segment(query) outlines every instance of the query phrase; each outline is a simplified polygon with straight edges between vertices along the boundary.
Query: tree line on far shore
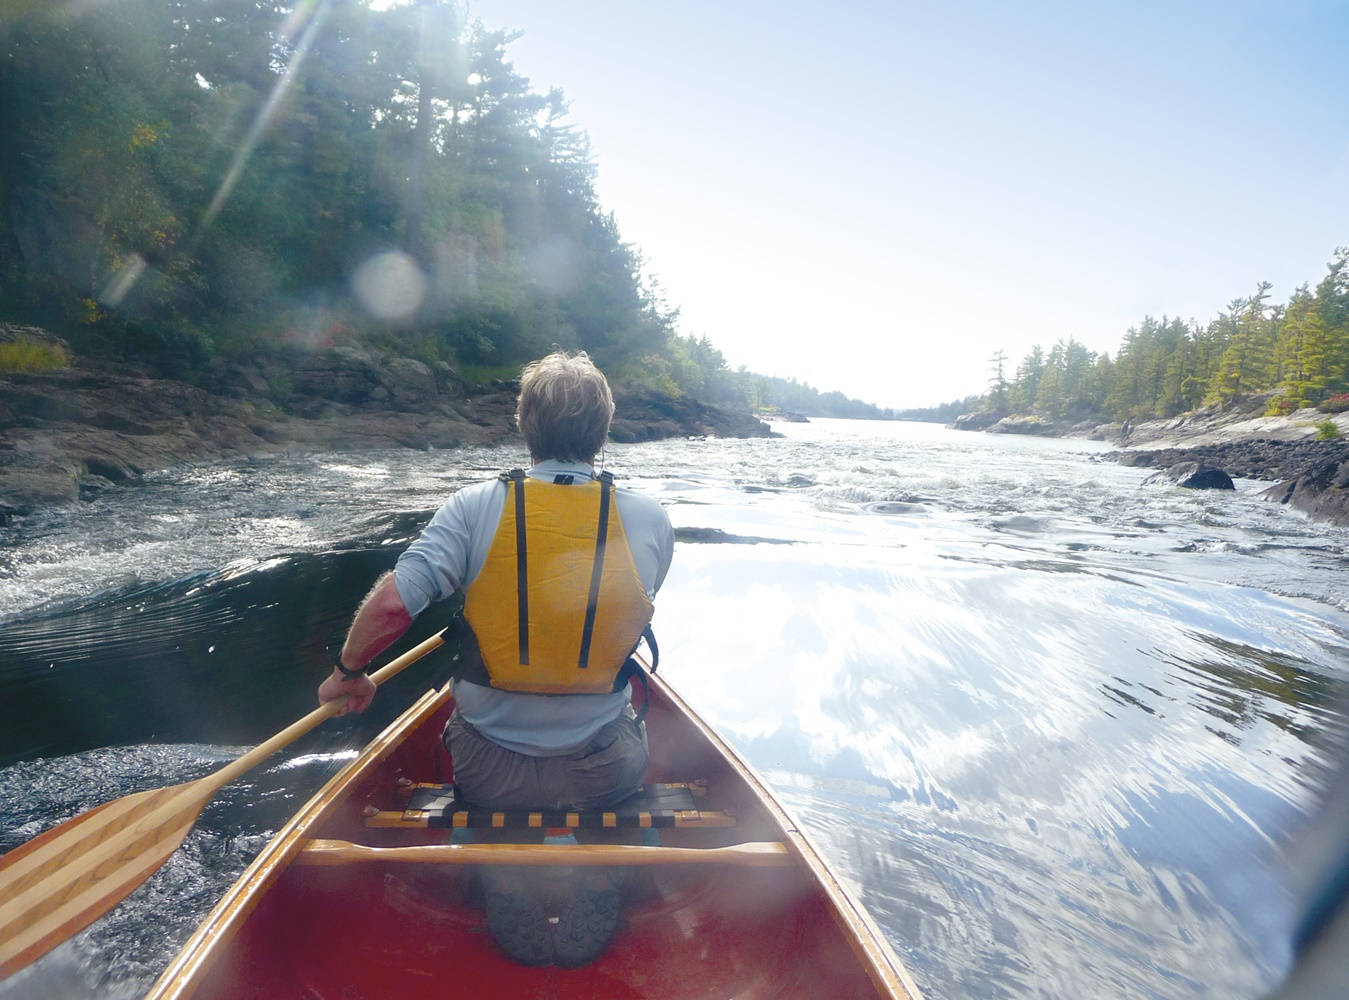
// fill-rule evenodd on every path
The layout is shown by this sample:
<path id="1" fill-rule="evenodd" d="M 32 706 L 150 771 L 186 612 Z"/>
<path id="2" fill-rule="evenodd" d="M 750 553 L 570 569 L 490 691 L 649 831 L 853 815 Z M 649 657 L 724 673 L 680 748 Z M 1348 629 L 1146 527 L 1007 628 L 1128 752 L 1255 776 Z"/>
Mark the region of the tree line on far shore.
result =
<path id="1" fill-rule="evenodd" d="M 1204 407 L 1224 408 L 1249 396 L 1269 396 L 1265 415 L 1280 415 L 1311 406 L 1335 413 L 1349 408 L 1349 246 L 1336 249 L 1323 277 L 1314 288 L 1304 282 L 1285 303 L 1270 302 L 1271 284 L 1262 281 L 1251 296 L 1234 299 L 1216 318 L 1206 323 L 1169 317 L 1148 317 L 1127 332 L 1115 355 L 1092 352 L 1071 337 L 1046 350 L 1037 344 L 1010 372 L 1004 351 L 993 355 L 987 393 L 926 411 L 901 411 L 900 415 L 921 419 L 952 419 L 960 413 L 977 412 L 1035 415 L 1051 420 L 1122 422 L 1170 417 Z"/>
<path id="2" fill-rule="evenodd" d="M 221 364 L 348 344 L 448 365 L 470 384 L 508 376 L 553 347 L 586 350 L 621 385 L 741 406 L 766 406 L 824 415 L 880 415 L 876 408 L 792 382 L 732 370 L 709 340 L 677 333 L 677 313 L 643 274 L 642 259 L 597 200 L 588 137 L 570 122 L 563 92 L 536 93 L 507 57 L 514 34 L 469 20 L 462 3 L 436 0 L 372 9 L 368 0 L 329 4 L 123 0 L 117 4 L 53 5 L 35 0 L 14 4 L 0 26 L 0 321 L 39 325 L 59 335 L 83 358 L 131 363 L 192 382 Z M 0 371 L 63 363 L 63 351 L 0 343 Z"/>

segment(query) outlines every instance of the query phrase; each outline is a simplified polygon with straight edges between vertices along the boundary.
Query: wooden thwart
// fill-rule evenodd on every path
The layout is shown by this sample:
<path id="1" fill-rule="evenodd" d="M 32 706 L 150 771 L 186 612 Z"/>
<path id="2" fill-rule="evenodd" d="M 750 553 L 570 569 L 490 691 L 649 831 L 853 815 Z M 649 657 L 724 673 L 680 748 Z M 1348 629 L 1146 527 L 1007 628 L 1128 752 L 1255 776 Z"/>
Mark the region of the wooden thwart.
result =
<path id="1" fill-rule="evenodd" d="M 590 866 L 630 866 L 708 864 L 728 864 L 750 867 L 778 867 L 792 864 L 791 850 L 782 842 L 749 842 L 722 847 L 704 848 L 591 844 L 445 844 L 387 848 L 378 848 L 337 840 L 314 839 L 307 842 L 296 858 L 297 863 L 316 865 L 334 865 L 362 862 L 392 862 L 451 865 Z"/>
<path id="2" fill-rule="evenodd" d="M 367 828 L 392 829 L 462 828 L 531 829 L 561 828 L 582 829 L 592 826 L 607 828 L 635 827 L 640 828 L 730 828 L 736 826 L 736 818 L 723 812 L 704 810 L 674 812 L 664 816 L 639 815 L 633 823 L 603 823 L 603 817 L 596 823 L 583 823 L 584 814 L 562 812 L 555 814 L 539 812 L 512 814 L 500 813 L 488 814 L 485 822 L 469 822 L 470 814 L 466 809 L 445 815 L 444 822 L 435 822 L 433 816 L 424 811 L 387 811 L 377 810 L 368 814 L 363 821 Z"/>

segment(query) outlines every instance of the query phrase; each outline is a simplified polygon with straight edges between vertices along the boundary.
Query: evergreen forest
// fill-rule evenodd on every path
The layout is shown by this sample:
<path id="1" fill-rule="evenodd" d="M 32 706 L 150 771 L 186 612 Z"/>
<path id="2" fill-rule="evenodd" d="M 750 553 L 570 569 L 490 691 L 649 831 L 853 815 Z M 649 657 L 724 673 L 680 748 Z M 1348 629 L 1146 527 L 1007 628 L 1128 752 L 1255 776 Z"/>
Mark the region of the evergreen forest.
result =
<path id="1" fill-rule="evenodd" d="M 643 261 L 595 197 L 596 165 L 559 89 L 538 94 L 509 61 L 512 33 L 469 20 L 464 4 L 429 0 L 373 8 L 367 0 L 121 0 L 114 4 L 50 4 L 42 0 L 10 0 L 0 25 L 0 321 L 39 325 L 59 335 L 82 357 L 127 364 L 191 381 L 226 361 L 352 344 L 450 366 L 469 383 L 509 376 L 554 346 L 587 350 L 618 384 L 717 403 L 831 416 L 883 416 L 875 407 L 791 381 L 731 370 L 710 340 L 678 333 L 677 314 L 643 272 Z M 32 364 L 32 350 L 0 356 L 0 367 Z"/>
<path id="2" fill-rule="evenodd" d="M 931 411 L 948 419 L 951 410 L 1036 415 L 1049 420 L 1134 421 L 1169 417 L 1204 407 L 1226 408 L 1251 397 L 1266 398 L 1265 415 L 1281 415 L 1312 406 L 1331 413 L 1349 409 L 1349 246 L 1337 249 L 1315 288 L 1304 282 L 1284 304 L 1270 301 L 1271 284 L 1261 281 L 1251 295 L 1235 299 L 1209 323 L 1149 317 L 1128 330 L 1113 359 L 1107 353 L 1095 354 L 1071 337 L 1046 349 L 1037 345 L 1011 370 L 1004 351 L 993 355 L 987 395 Z M 923 418 L 927 412 L 911 411 L 899 415 Z"/>

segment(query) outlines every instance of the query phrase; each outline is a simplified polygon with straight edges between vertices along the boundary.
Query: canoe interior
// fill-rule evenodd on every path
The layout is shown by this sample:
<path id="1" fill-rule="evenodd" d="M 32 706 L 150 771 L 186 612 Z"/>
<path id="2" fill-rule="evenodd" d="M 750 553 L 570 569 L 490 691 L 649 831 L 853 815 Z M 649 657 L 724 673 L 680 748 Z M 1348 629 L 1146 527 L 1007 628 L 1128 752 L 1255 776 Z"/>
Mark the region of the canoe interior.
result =
<path id="1" fill-rule="evenodd" d="M 866 963 L 858 932 L 801 859 L 783 868 L 753 868 L 729 865 L 644 867 L 625 897 L 621 927 L 607 953 L 585 968 L 526 968 L 503 956 L 487 932 L 472 870 L 466 867 L 368 862 L 328 867 L 281 863 L 250 871 L 255 891 L 232 893 L 221 906 L 233 910 L 214 925 L 225 930 L 213 942 L 204 929 L 184 952 L 197 954 L 161 979 L 159 995 L 209 998 L 300 997 L 321 1000 L 455 995 L 478 998 L 629 998 L 880 997 L 905 995 Z M 449 783 L 453 767 L 438 737 L 453 703 L 444 695 L 425 698 L 418 716 L 344 787 L 325 789 L 287 831 L 296 845 L 309 838 L 330 838 L 377 846 L 446 843 L 448 830 L 373 830 L 362 827 L 363 808 L 397 809 L 396 781 Z M 662 829 L 664 846 L 701 847 L 798 837 L 772 802 L 763 798 L 662 685 L 653 684 L 647 723 L 652 760 L 648 781 L 706 781 L 705 807 L 735 813 L 738 826 L 728 829 Z M 616 842 L 635 843 L 632 832 L 612 831 Z"/>

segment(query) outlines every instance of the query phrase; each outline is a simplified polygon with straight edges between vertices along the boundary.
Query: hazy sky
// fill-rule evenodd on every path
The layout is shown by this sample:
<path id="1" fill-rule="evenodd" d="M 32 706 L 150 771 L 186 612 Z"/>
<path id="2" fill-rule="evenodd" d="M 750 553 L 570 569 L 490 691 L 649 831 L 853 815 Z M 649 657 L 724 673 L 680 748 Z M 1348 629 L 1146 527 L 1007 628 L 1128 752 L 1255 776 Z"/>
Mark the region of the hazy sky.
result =
<path id="1" fill-rule="evenodd" d="M 1031 346 L 1073 336 L 1093 350 L 1114 352 L 1127 328 L 1148 315 L 1207 319 L 1266 279 L 1280 302 L 1302 281 L 1319 282 L 1335 246 L 1349 243 L 1349 4 L 1342 0 L 1190 3 L 775 3 L 471 0 L 470 14 L 491 27 L 523 30 L 507 53 L 538 92 L 559 85 L 571 101 L 572 119 L 591 136 L 600 197 L 681 314 L 680 332 L 708 336 L 730 362 L 890 406 L 928 405 L 985 390 L 992 353 L 1006 351 L 1010 372 Z"/>

